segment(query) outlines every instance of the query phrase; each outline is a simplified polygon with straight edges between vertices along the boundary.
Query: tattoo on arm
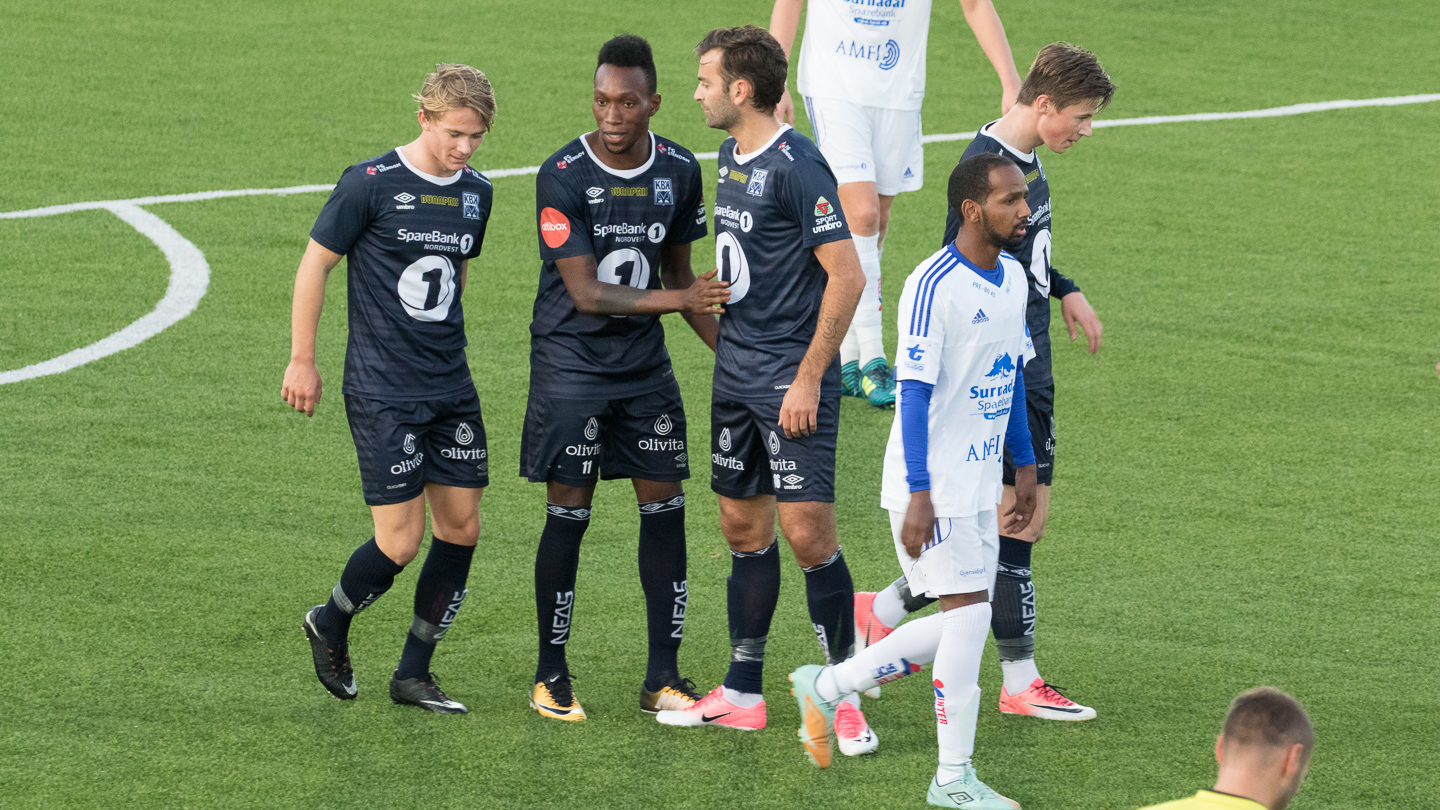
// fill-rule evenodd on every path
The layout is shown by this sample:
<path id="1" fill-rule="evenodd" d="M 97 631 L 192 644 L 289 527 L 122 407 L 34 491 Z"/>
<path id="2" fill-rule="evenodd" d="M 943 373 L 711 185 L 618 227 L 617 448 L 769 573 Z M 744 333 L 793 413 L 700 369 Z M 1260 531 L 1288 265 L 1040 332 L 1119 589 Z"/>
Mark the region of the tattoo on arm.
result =
<path id="1" fill-rule="evenodd" d="M 843 339 L 845 330 L 840 327 L 840 319 L 831 317 L 823 319 L 823 327 L 822 336 L 827 340 L 834 340 Z"/>

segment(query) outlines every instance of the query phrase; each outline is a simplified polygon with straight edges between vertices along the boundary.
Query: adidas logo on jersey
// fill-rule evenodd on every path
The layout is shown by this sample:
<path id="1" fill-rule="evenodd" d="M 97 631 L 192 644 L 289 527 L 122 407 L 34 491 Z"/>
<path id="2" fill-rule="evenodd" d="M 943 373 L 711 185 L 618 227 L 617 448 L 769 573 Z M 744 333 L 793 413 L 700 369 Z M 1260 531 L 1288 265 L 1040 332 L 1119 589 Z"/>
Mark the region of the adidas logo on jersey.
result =
<path id="1" fill-rule="evenodd" d="M 983 310 L 978 310 L 971 322 L 972 325 L 981 323 L 988 322 L 988 318 L 985 314 Z"/>

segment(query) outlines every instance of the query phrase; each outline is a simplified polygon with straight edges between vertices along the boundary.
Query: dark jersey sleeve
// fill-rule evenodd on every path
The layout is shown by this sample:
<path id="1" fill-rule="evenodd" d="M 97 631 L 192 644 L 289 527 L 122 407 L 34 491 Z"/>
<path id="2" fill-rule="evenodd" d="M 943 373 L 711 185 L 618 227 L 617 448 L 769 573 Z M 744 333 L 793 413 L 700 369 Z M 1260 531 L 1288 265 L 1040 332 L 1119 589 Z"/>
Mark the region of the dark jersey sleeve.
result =
<path id="1" fill-rule="evenodd" d="M 493 187 L 485 185 L 481 191 L 476 192 L 479 196 L 478 210 L 479 222 L 472 250 L 461 257 L 468 260 L 476 258 L 480 255 L 493 205 Z"/>
<path id="2" fill-rule="evenodd" d="M 1062 300 L 1065 296 L 1075 292 L 1081 292 L 1078 284 L 1072 279 L 1064 275 L 1052 266 L 1051 269 L 1051 277 L 1050 296 Z"/>
<path id="3" fill-rule="evenodd" d="M 801 246 L 808 248 L 835 241 L 852 238 L 838 202 L 838 188 L 834 177 L 826 165 L 818 160 L 818 149 L 816 161 L 796 161 L 792 170 L 784 175 L 780 199 L 782 210 L 801 226 Z"/>
<path id="4" fill-rule="evenodd" d="M 346 169 L 323 207 L 309 236 L 326 249 L 338 254 L 348 254 L 371 220 L 368 188 L 365 184 L 365 176 L 353 166 Z"/>
<path id="5" fill-rule="evenodd" d="M 679 205 L 674 223 L 665 241 L 668 244 L 688 244 L 706 236 L 708 232 L 701 171 L 697 163 L 691 163 L 691 169 L 683 179 L 679 197 Z"/>
<path id="6" fill-rule="evenodd" d="M 594 254 L 594 249 L 583 213 L 583 206 L 576 189 L 569 187 L 551 172 L 542 171 L 536 178 L 536 203 L 540 256 L 545 261 Z"/>

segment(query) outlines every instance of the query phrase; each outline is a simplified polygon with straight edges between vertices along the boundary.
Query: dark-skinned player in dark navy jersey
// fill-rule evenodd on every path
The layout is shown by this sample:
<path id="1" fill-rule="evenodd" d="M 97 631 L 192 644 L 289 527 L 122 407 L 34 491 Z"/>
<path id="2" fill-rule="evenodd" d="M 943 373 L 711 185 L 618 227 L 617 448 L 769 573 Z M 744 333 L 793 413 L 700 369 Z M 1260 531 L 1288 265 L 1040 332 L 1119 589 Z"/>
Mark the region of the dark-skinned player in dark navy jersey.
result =
<path id="1" fill-rule="evenodd" d="M 1069 700 L 1041 677 L 1034 661 L 1035 591 L 1031 576 L 1031 547 L 1044 534 L 1055 460 L 1054 385 L 1051 372 L 1050 297 L 1057 298 L 1072 341 L 1077 338 L 1077 327 L 1085 332 L 1090 354 L 1098 351 L 1102 336 L 1101 322 L 1076 283 L 1054 268 L 1051 257 L 1052 203 L 1048 181 L 1036 150 L 1042 144 L 1059 155 L 1092 132 L 1091 120 L 1112 98 L 1115 87 L 1093 53 L 1066 43 L 1052 43 L 1041 50 L 1024 81 L 1017 103 L 1001 118 L 982 127 L 961 160 L 986 153 L 1004 155 L 1019 166 L 1027 183 L 1027 203 L 1031 212 L 1023 242 L 1011 252 L 1025 268 L 1029 286 L 1026 316 L 1037 356 L 1023 367 L 1026 410 L 1037 467 L 1036 510 L 1025 529 L 1001 537 L 991 623 L 1004 677 L 999 704 L 1000 712 L 1058 720 L 1087 720 L 1097 716 L 1094 709 Z M 883 637 L 906 614 L 934 601 L 911 594 L 903 577 L 876 595 L 857 594 L 857 632 L 868 642 Z M 1003 453 L 1003 497 L 999 513 L 1002 526 L 1015 509 L 1015 466 L 1009 447 Z M 955 209 L 949 209 L 943 243 L 952 243 L 961 226 Z"/>
<path id="2" fill-rule="evenodd" d="M 421 549 L 428 501 L 434 537 L 416 584 L 414 615 L 390 689 L 391 700 L 440 713 L 465 713 L 465 707 L 442 692 L 430 668 L 432 653 L 449 629 L 467 593 L 466 581 L 480 529 L 478 504 L 488 480 L 486 437 L 477 394 L 467 362 L 462 298 L 470 260 L 479 256 L 491 210 L 491 182 L 466 164 L 494 122 L 495 98 L 485 74 L 466 65 L 440 64 L 416 96 L 421 134 L 411 143 L 346 169 L 319 215 L 297 274 L 292 315 L 292 353 L 281 395 L 292 407 L 312 417 L 322 395 L 316 359 L 316 339 L 327 277 L 343 256 L 347 258 L 348 338 L 342 392 L 360 466 L 363 495 L 373 514 L 374 536 L 352 553 L 328 602 L 306 612 L 302 625 L 310 642 L 317 676 L 328 691 L 341 700 L 356 698 L 357 687 L 347 650 L 351 619 L 385 593 Z"/>
<path id="3" fill-rule="evenodd" d="M 716 205 L 716 265 L 732 296 L 721 319 L 713 386 L 711 438 L 712 488 L 719 496 L 721 527 L 733 556 L 727 589 L 732 662 L 724 682 L 689 710 L 661 712 L 656 718 L 664 724 L 755 729 L 766 725 L 762 677 L 766 637 L 779 597 L 780 569 L 776 519 L 805 575 L 809 614 L 827 658 L 837 662 L 850 656 L 854 638 L 852 580 L 838 544 L 834 506 L 835 453 L 841 388 L 838 354 L 865 280 L 838 199 L 835 177 L 812 141 L 775 119 L 773 112 L 784 91 L 788 63 L 780 44 L 765 29 L 749 26 L 712 30 L 697 47 L 699 84 L 695 94 L 709 125 L 731 135 L 721 147 Z"/>
<path id="4" fill-rule="evenodd" d="M 531 328 L 531 381 L 522 441 L 521 476 L 547 485 L 546 521 L 536 553 L 535 573 L 539 658 L 529 704 L 544 718 L 581 722 L 587 716 L 573 690 L 566 654 L 574 610 L 580 544 L 590 520 L 596 480 L 630 478 L 640 508 L 639 575 L 647 606 L 649 661 L 639 700 L 643 712 L 689 708 L 698 698 L 691 683 L 679 675 L 677 658 L 688 599 L 683 482 L 689 475 L 685 412 L 668 354 L 659 314 L 678 312 L 713 350 L 718 330 L 715 314 L 730 295 L 713 270 L 696 279 L 691 268 L 691 243 L 707 234 L 700 164 L 688 150 L 649 131 L 649 121 L 661 105 L 651 47 L 639 36 L 617 36 L 599 51 L 591 103 L 596 129 L 572 141 L 543 163 L 536 180 L 537 225 L 543 262 Z"/>

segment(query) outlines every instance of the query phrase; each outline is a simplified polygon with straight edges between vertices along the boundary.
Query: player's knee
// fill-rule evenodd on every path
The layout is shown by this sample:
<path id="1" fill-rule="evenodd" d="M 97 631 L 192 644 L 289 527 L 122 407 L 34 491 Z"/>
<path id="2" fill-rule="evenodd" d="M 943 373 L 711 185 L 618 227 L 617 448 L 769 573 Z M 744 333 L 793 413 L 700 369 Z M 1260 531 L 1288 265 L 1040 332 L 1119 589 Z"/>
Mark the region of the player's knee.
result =
<path id="1" fill-rule="evenodd" d="M 798 563 L 803 567 L 817 566 L 833 556 L 839 547 L 834 533 L 821 526 L 805 525 L 792 528 L 786 536 Z"/>
<path id="2" fill-rule="evenodd" d="M 847 224 L 852 233 L 859 235 L 874 235 L 878 233 L 881 226 L 881 216 L 879 210 L 874 205 L 862 204 L 854 205 L 844 211 Z"/>
<path id="3" fill-rule="evenodd" d="M 474 545 L 478 542 L 481 530 L 481 525 L 478 515 L 466 520 L 436 527 L 436 536 L 448 543 L 467 546 Z"/>

